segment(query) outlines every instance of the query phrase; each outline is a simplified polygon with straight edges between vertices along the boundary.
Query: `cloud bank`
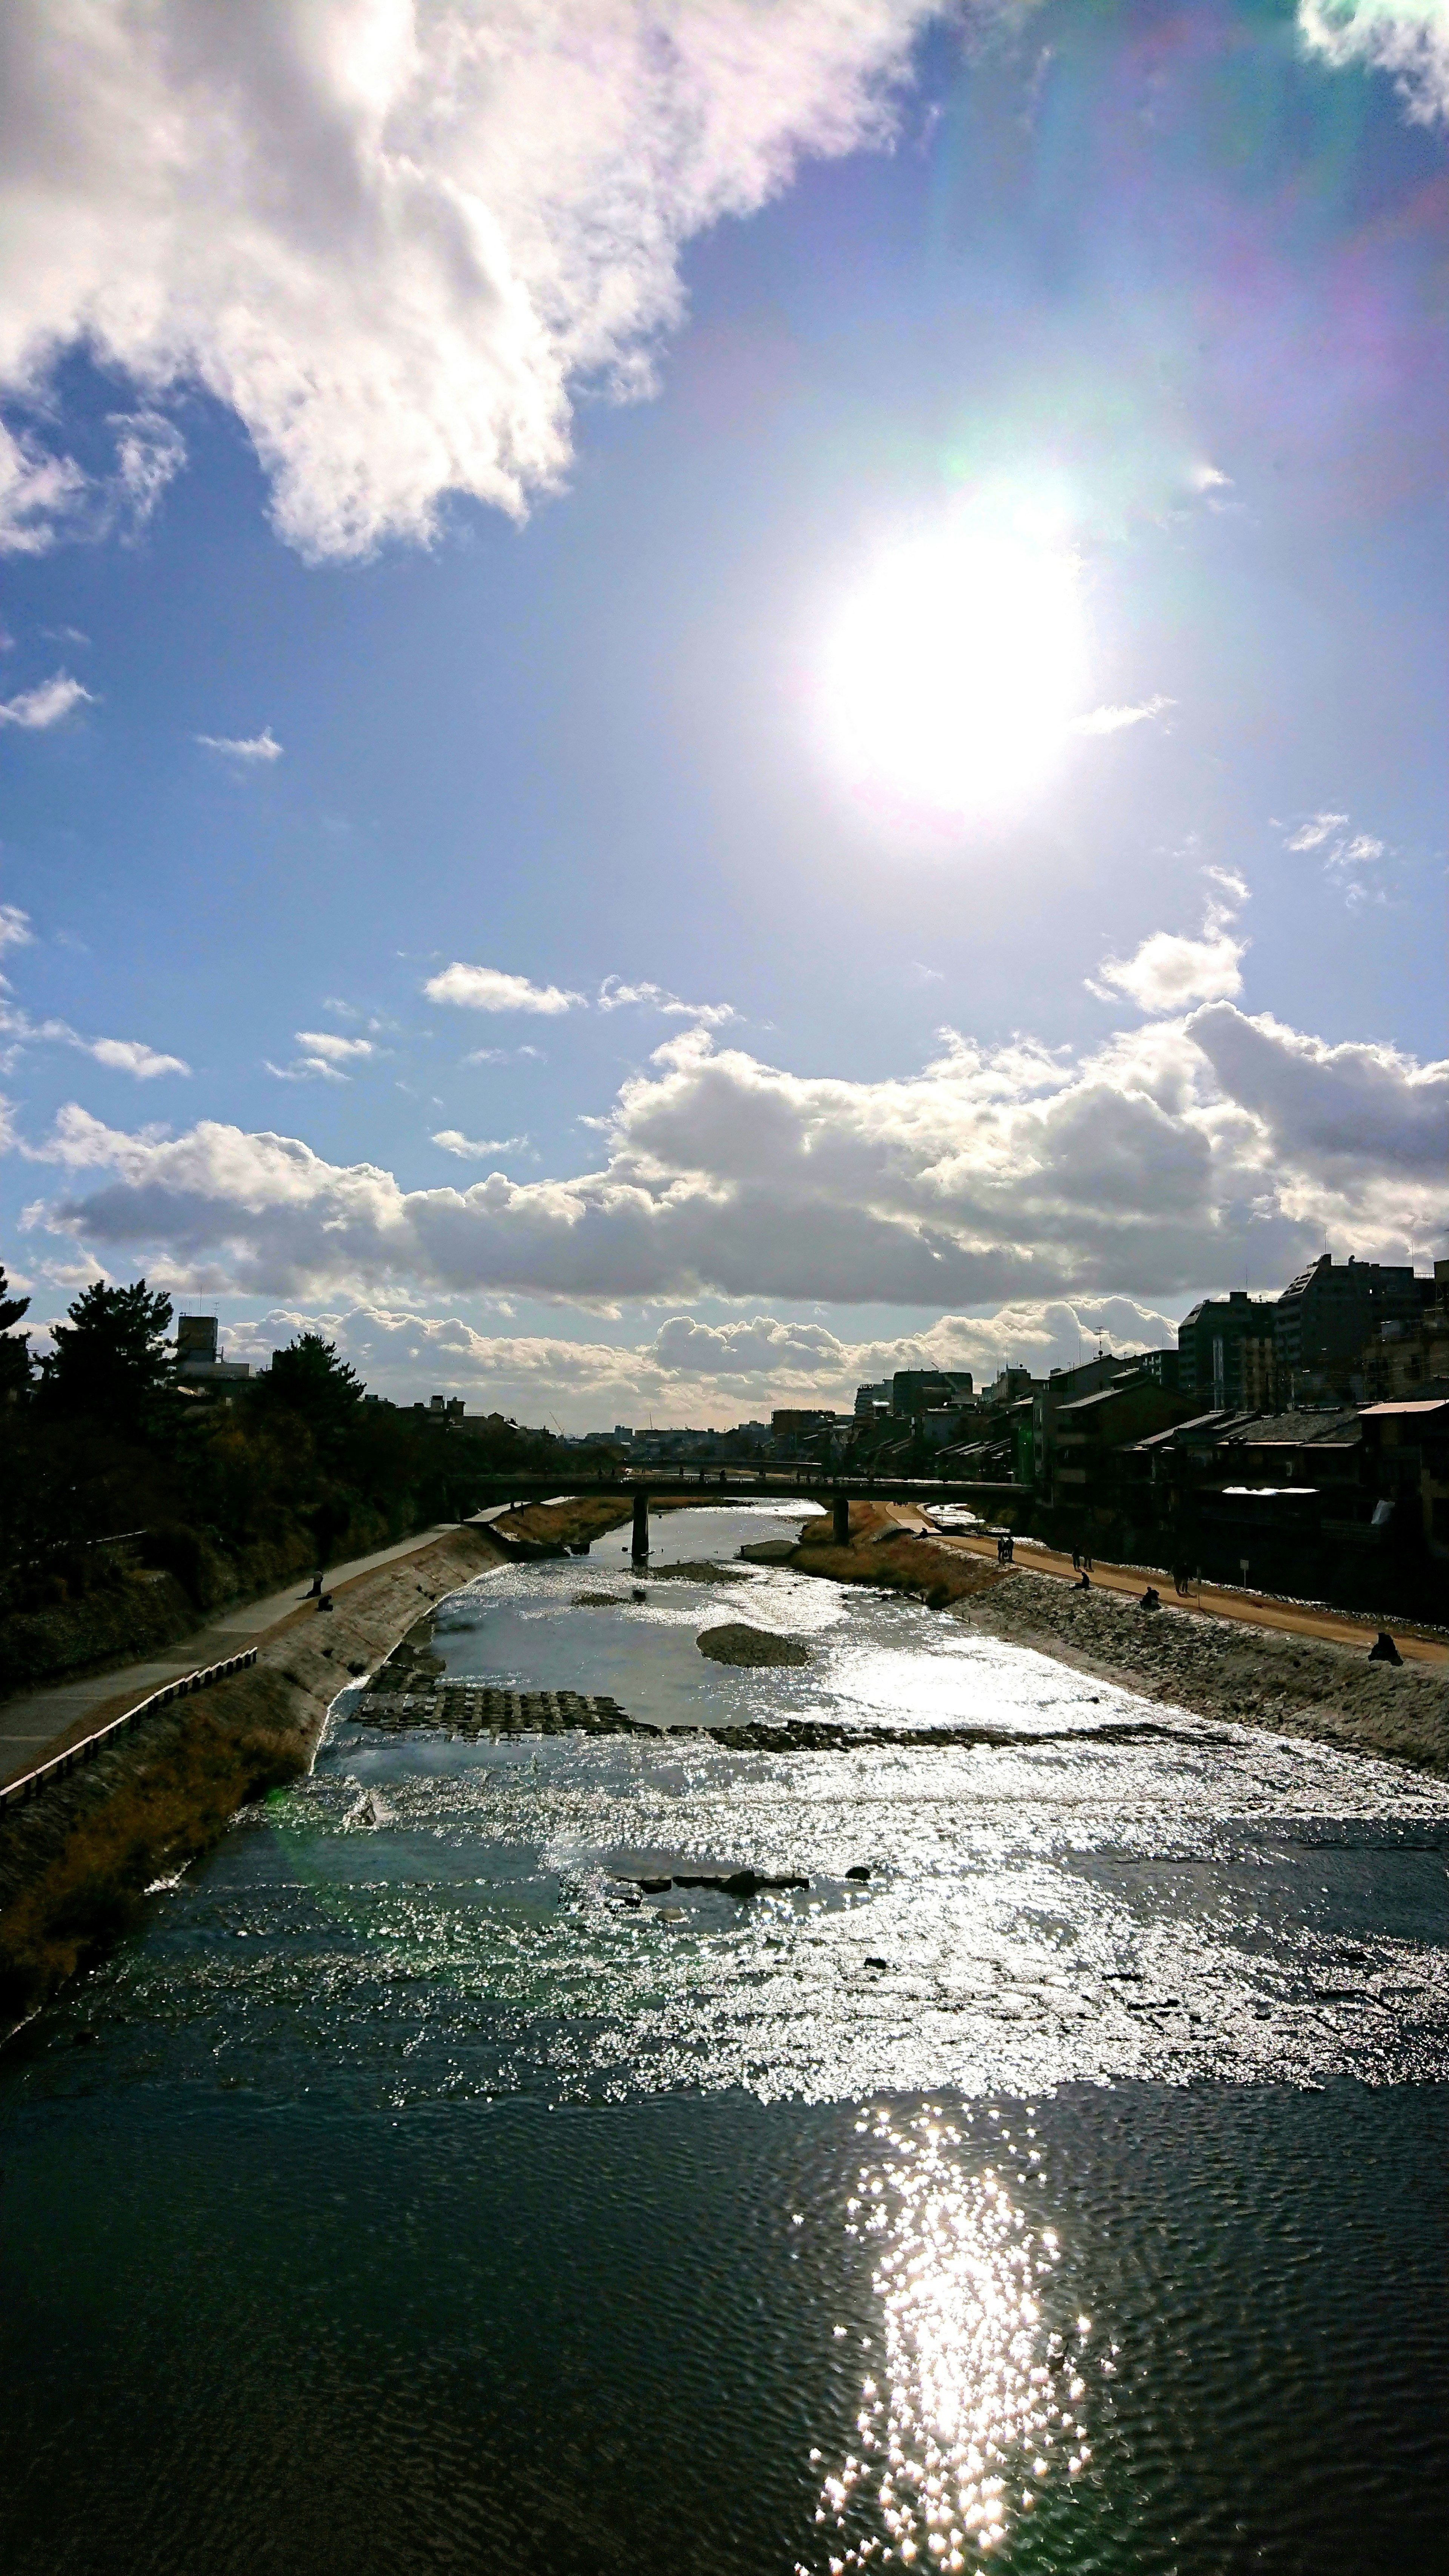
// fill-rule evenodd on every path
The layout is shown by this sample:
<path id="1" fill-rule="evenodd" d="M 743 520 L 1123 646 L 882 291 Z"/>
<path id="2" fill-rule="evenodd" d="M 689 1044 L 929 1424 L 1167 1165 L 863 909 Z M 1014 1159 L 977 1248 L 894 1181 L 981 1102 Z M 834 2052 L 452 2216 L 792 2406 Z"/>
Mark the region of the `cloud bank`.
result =
<path id="1" fill-rule="evenodd" d="M 921 1335 L 850 1342 L 815 1324 L 757 1314 L 718 1326 L 674 1314 L 642 1341 L 617 1344 L 558 1336 L 483 1333 L 461 1318 L 378 1304 L 320 1310 L 282 1305 L 226 1329 L 228 1355 L 260 1364 L 301 1330 L 320 1329 L 374 1389 L 413 1401 L 432 1392 L 463 1396 L 470 1411 L 496 1410 L 528 1421 L 554 1415 L 567 1428 L 676 1423 L 704 1426 L 766 1417 L 772 1405 L 804 1402 L 851 1408 L 855 1386 L 909 1367 L 971 1368 L 982 1385 L 1010 1360 L 1041 1374 L 1094 1348 L 1099 1334 L 1118 1352 L 1160 1345 L 1176 1331 L 1170 1318 L 1122 1299 L 1011 1306 L 986 1319 L 946 1315 Z"/>
<path id="2" fill-rule="evenodd" d="M 616 1096 L 601 1166 L 565 1179 L 518 1180 L 497 1169 L 472 1185 L 410 1188 L 374 1164 L 332 1165 L 299 1139 L 204 1121 L 177 1138 L 113 1130 L 73 1103 L 33 1154 L 74 1175 L 49 1220 L 110 1269 L 137 1263 L 170 1280 L 296 1300 L 519 1293 L 605 1311 L 629 1301 L 755 1300 L 956 1310 L 1124 1293 L 1149 1305 L 1224 1277 L 1284 1278 L 1323 1245 L 1398 1258 L 1445 1224 L 1449 1062 L 1423 1066 L 1383 1043 L 1331 1045 L 1223 1000 L 1126 1032 L 1076 1060 L 1023 1040 L 993 1052 L 948 1033 L 940 1056 L 917 1074 L 876 1082 L 798 1076 L 694 1030 L 671 1041 Z"/>
<path id="3" fill-rule="evenodd" d="M 168 388 L 197 382 L 242 418 L 270 480 L 278 531 L 310 558 L 363 554 L 388 535 L 427 540 L 451 491 L 515 512 L 560 481 L 569 461 L 572 388 L 648 391 L 655 340 L 681 317 L 680 250 L 706 226 L 756 209 L 785 185 L 801 155 L 834 155 L 886 139 L 913 40 L 938 0 L 553 0 L 309 0 L 305 8 L 199 8 L 188 0 L 10 0 L 0 33 L 0 384 L 40 393 L 58 354 L 82 342 L 148 392 L 124 434 L 120 465 L 144 500 L 175 455 L 141 429 Z M 77 468 L 12 444 L 0 454 L 0 509 L 33 551 L 74 496 Z"/>

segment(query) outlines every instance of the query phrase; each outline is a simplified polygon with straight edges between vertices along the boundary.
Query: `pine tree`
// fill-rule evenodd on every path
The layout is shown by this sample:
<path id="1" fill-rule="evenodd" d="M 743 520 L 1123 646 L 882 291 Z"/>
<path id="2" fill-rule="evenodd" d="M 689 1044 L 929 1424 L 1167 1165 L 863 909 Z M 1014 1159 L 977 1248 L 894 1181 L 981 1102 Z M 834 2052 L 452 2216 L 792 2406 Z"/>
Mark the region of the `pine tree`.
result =
<path id="1" fill-rule="evenodd" d="M 69 1309 L 69 1323 L 54 1327 L 54 1351 L 42 1361 L 42 1400 L 47 1410 L 67 1419 L 84 1418 L 129 1436 L 139 1430 L 172 1377 L 167 1338 L 172 1318 L 171 1302 L 164 1292 L 149 1292 L 144 1278 L 124 1288 L 99 1282 L 82 1292 Z"/>
<path id="2" fill-rule="evenodd" d="M 31 1367 L 27 1335 L 14 1333 L 11 1329 L 29 1309 L 30 1298 L 11 1296 L 5 1269 L 0 1264 L 0 1402 L 28 1393 L 31 1382 Z"/>

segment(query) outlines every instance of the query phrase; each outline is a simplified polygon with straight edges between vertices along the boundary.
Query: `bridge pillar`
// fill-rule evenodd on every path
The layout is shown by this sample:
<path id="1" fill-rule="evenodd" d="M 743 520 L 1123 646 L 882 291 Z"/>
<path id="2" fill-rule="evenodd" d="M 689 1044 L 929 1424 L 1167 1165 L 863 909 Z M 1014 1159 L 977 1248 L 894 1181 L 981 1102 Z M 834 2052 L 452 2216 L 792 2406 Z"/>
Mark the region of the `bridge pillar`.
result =
<path id="1" fill-rule="evenodd" d="M 635 1491 L 633 1506 L 632 1559 L 635 1564 L 647 1562 L 649 1554 L 649 1496 L 643 1489 Z"/>
<path id="2" fill-rule="evenodd" d="M 842 1490 L 835 1493 L 834 1500 L 834 1541 L 837 1546 L 845 1547 L 850 1543 L 848 1494 Z"/>

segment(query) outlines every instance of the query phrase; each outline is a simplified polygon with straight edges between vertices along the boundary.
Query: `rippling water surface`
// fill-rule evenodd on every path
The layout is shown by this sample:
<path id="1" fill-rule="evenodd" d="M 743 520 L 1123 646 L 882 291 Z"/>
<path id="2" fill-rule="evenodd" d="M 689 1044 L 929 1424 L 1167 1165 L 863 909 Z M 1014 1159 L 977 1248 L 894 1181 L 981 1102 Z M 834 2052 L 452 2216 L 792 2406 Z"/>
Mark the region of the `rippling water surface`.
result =
<path id="1" fill-rule="evenodd" d="M 741 1584 L 633 1580 L 623 1534 L 578 1560 L 488 1575 L 444 1606 L 435 1641 L 453 1674 L 604 1692 L 659 1727 L 824 1715 L 874 1727 L 990 1724 L 1006 1742 L 770 1754 L 731 1753 L 704 1736 L 466 1740 L 368 1730 L 346 1694 L 312 1778 L 244 1816 L 209 1863 L 157 1898 L 151 1928 L 31 2031 L 0 2070 L 6 2461 L 0 2564 L 13 2571 L 740 2570 L 991 2564 L 1021 2570 L 1411 2569 L 1439 2564 L 1445 2485 L 1449 1806 L 1443 1786 L 1387 1766 L 1188 1718 L 903 1603 L 769 1570 Z M 654 1563 L 732 1559 L 772 1518 L 738 1509 L 656 1521 Z M 746 1672 L 705 1661 L 694 1638 L 722 1617 L 805 1637 L 808 1666 Z M 638 1880 L 741 1868 L 810 1882 L 751 1900 Z"/>

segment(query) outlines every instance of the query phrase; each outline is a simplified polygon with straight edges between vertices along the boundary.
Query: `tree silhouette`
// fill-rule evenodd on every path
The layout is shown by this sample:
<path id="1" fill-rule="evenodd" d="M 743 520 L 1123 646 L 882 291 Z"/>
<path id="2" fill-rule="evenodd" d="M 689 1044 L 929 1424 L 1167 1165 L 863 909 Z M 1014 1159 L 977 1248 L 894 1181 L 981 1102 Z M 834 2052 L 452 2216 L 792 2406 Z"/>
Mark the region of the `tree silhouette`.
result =
<path id="1" fill-rule="evenodd" d="M 31 1382 L 31 1367 L 27 1336 L 10 1330 L 29 1309 L 29 1297 L 16 1297 L 10 1294 L 10 1286 L 4 1267 L 0 1264 L 0 1402 L 27 1392 Z"/>
<path id="2" fill-rule="evenodd" d="M 125 1288 L 98 1282 L 81 1293 L 69 1308 L 69 1322 L 54 1327 L 54 1350 L 41 1361 L 41 1398 L 45 1410 L 65 1419 L 86 1419 L 126 1435 L 140 1429 L 172 1377 L 166 1339 L 172 1319 L 172 1305 L 164 1292 L 149 1292 L 144 1278 Z"/>

